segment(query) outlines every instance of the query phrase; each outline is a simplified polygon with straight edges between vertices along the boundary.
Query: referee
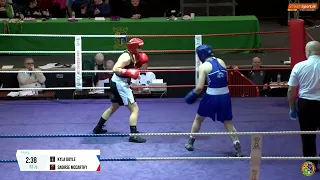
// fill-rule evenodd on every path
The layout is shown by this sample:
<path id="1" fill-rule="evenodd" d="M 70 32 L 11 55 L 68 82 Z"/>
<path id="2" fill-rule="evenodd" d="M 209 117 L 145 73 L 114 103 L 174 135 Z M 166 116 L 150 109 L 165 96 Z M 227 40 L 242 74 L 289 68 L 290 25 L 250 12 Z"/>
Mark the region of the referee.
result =
<path id="1" fill-rule="evenodd" d="M 290 119 L 293 120 L 299 119 L 300 129 L 302 131 L 317 131 L 320 127 L 320 117 L 316 115 L 319 113 L 320 109 L 320 43 L 316 41 L 311 41 L 305 46 L 307 60 L 298 63 L 293 67 L 288 84 L 289 85 L 288 94 L 288 98 L 290 109 Z M 307 134 L 302 136 L 303 153 L 304 157 L 317 157 L 316 140 L 316 134 Z M 298 108 L 295 107 L 296 93 L 296 89 L 299 85 L 299 93 Z M 312 160 L 312 161 L 317 168 L 318 165 L 318 160 Z"/>

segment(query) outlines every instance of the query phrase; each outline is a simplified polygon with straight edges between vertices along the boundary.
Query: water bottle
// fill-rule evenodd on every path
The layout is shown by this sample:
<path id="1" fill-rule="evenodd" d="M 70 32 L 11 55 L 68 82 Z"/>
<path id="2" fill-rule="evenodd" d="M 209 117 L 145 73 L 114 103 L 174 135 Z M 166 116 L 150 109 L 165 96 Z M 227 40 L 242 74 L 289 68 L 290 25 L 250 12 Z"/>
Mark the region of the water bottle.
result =
<path id="1" fill-rule="evenodd" d="M 37 96 L 38 94 L 38 88 L 37 90 L 38 86 L 38 83 L 36 83 L 35 86 L 34 95 Z"/>
<path id="2" fill-rule="evenodd" d="M 277 83 L 281 83 L 281 76 L 278 72 L 277 79 Z"/>
<path id="3" fill-rule="evenodd" d="M 72 19 L 75 19 L 75 13 L 76 12 L 72 11 Z"/>

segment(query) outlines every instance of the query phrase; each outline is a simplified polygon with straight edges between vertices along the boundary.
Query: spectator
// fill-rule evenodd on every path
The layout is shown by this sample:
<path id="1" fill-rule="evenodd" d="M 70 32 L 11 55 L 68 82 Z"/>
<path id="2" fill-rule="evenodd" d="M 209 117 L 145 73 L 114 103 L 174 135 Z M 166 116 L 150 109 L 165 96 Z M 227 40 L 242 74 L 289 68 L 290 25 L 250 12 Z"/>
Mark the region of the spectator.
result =
<path id="1" fill-rule="evenodd" d="M 42 18 L 43 16 L 38 6 L 37 1 L 38 0 L 29 0 L 29 4 L 25 11 L 23 15 L 24 17 L 33 18 Z"/>
<path id="2" fill-rule="evenodd" d="M 69 18 L 73 17 L 72 16 L 72 8 L 73 0 L 66 0 L 67 13 Z"/>
<path id="3" fill-rule="evenodd" d="M 67 8 L 66 4 L 67 4 L 66 0 L 52 0 L 53 4 L 52 9 L 52 17 L 57 18 L 66 18 L 67 14 Z"/>
<path id="4" fill-rule="evenodd" d="M 267 95 L 268 89 L 268 84 L 269 84 L 271 80 L 267 71 L 259 70 L 250 70 L 247 76 L 254 84 L 259 85 L 266 85 L 263 87 L 259 87 L 260 91 L 260 95 L 265 96 Z M 258 57 L 254 57 L 252 60 L 252 68 L 255 69 L 263 68 L 261 65 L 262 63 L 260 58 Z M 237 65 L 234 69 L 238 69 Z"/>
<path id="5" fill-rule="evenodd" d="M 10 18 L 14 17 L 14 12 L 12 6 L 5 1 L 7 0 L 0 0 L 0 18 Z"/>
<path id="6" fill-rule="evenodd" d="M 128 4 L 124 6 L 123 11 L 123 16 L 121 16 L 125 18 L 138 19 L 147 17 L 146 8 L 144 4 L 140 3 L 140 0 L 130 0 L 132 1 Z"/>
<path id="7" fill-rule="evenodd" d="M 82 70 L 90 71 L 91 70 L 104 70 L 104 55 L 100 53 L 97 53 L 94 58 L 86 60 L 85 59 L 82 63 Z M 97 74 L 95 73 L 83 73 L 83 81 L 84 87 L 93 87 L 94 85 L 94 79 Z"/>
<path id="8" fill-rule="evenodd" d="M 25 69 L 20 70 L 23 71 L 30 71 L 29 73 L 25 72 L 18 73 L 18 77 L 17 77 L 19 84 L 20 88 L 41 88 L 39 87 L 45 88 L 45 84 L 46 78 L 43 74 L 44 73 L 34 73 L 31 71 L 40 71 L 39 69 L 35 69 L 34 64 L 34 60 L 31 58 L 26 58 L 24 61 Z"/>
<path id="9" fill-rule="evenodd" d="M 108 17 L 110 13 L 110 7 L 107 1 L 107 3 L 106 3 L 102 0 L 94 0 L 94 3 L 89 6 L 87 13 L 89 17 Z"/>
<path id="10" fill-rule="evenodd" d="M 104 70 L 112 71 L 111 72 L 101 73 L 97 73 L 96 78 L 96 87 L 104 87 L 104 84 L 109 83 L 110 83 L 110 80 L 113 74 L 112 69 L 114 65 L 114 62 L 111 60 L 107 60 L 106 62 L 105 60 L 104 66 Z"/>
<path id="11" fill-rule="evenodd" d="M 89 2 L 89 0 L 74 0 L 72 4 L 72 9 L 75 13 L 75 15 L 78 19 L 79 18 L 87 17 L 87 9 Z"/>
<path id="12" fill-rule="evenodd" d="M 140 72 L 139 78 L 135 80 L 133 79 L 131 79 L 131 82 L 133 87 L 136 86 L 148 86 L 152 84 L 152 80 L 155 80 L 156 78 L 155 74 L 152 72 Z M 140 70 L 147 70 L 148 68 L 148 64 L 147 63 L 143 64 L 140 68 Z M 146 88 L 143 88 L 143 92 L 146 89 L 148 92 L 149 90 L 150 89 L 146 87 Z M 135 89 L 139 91 L 141 90 L 139 89 Z"/>
<path id="13" fill-rule="evenodd" d="M 14 13 L 16 17 L 20 17 L 21 14 L 23 14 L 28 6 L 28 1 L 24 0 L 13 0 L 13 7 Z"/>

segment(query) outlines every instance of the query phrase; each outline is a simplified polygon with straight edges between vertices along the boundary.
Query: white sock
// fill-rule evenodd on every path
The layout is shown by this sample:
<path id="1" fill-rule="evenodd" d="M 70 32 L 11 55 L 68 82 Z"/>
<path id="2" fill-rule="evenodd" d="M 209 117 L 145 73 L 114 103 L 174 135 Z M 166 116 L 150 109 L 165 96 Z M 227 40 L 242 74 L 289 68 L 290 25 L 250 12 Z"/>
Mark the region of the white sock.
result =
<path id="1" fill-rule="evenodd" d="M 236 145 L 236 143 L 240 143 L 240 141 L 238 140 L 233 141 L 233 144 Z"/>

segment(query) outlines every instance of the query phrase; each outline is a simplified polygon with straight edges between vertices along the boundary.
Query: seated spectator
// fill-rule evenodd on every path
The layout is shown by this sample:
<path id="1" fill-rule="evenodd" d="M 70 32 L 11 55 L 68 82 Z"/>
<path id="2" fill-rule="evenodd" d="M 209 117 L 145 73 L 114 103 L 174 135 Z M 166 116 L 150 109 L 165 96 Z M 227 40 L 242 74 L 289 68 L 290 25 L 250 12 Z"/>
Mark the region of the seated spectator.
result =
<path id="1" fill-rule="evenodd" d="M 78 18 L 82 18 L 87 17 L 87 9 L 89 2 L 89 0 L 74 0 L 72 4 L 72 9 L 75 13 L 75 16 Z"/>
<path id="2" fill-rule="evenodd" d="M 87 71 L 100 70 L 104 70 L 104 55 L 100 53 L 97 53 L 94 58 L 89 59 L 85 60 L 82 61 L 82 70 Z M 97 73 L 83 73 L 83 86 L 86 87 L 93 87 L 94 85 L 94 80 Z"/>
<path id="3" fill-rule="evenodd" d="M 28 72 L 24 72 L 18 73 L 17 79 L 18 79 L 19 84 L 20 88 L 45 88 L 45 84 L 46 78 L 43 74 L 44 73 L 34 73 L 31 71 L 40 71 L 39 69 L 35 69 L 34 64 L 34 60 L 31 58 L 26 58 L 24 61 L 24 63 L 25 69 L 20 70 L 23 71 L 30 71 Z"/>
<path id="4" fill-rule="evenodd" d="M 53 5 L 53 1 L 51 0 L 40 0 L 38 4 L 38 6 L 43 15 L 43 16 L 48 17 L 50 16 L 52 9 Z"/>
<path id="5" fill-rule="evenodd" d="M 66 0 L 67 14 L 70 19 L 72 16 L 72 4 L 74 0 Z"/>
<path id="6" fill-rule="evenodd" d="M 12 6 L 11 4 L 10 6 L 10 4 L 5 1 L 7 0 L 0 0 L 0 18 L 13 18 L 14 16 L 14 12 Z"/>
<path id="7" fill-rule="evenodd" d="M 20 14 L 23 14 L 28 5 L 28 1 L 24 0 L 12 0 L 13 6 L 12 4 L 13 8 L 15 17 L 20 17 Z"/>
<path id="8" fill-rule="evenodd" d="M 110 72 L 102 73 L 98 73 L 97 76 L 98 81 L 103 80 L 108 80 L 108 83 L 113 74 L 112 70 L 114 65 L 114 62 L 111 60 L 107 60 L 106 62 L 105 60 L 104 66 L 104 70 L 112 71 Z"/>
<path id="9" fill-rule="evenodd" d="M 156 79 L 156 77 L 154 73 L 152 72 L 140 72 L 138 79 L 134 80 L 135 79 L 131 79 L 132 86 L 148 86 L 152 84 L 152 81 Z M 150 90 L 151 89 L 147 88 L 148 87 L 144 88 L 134 89 L 134 91 L 140 91 L 149 92 Z M 148 64 L 146 63 L 140 67 L 140 70 L 147 70 L 148 68 Z"/>
<path id="10" fill-rule="evenodd" d="M 108 70 L 112 72 L 101 73 L 97 73 L 96 78 L 96 82 L 95 80 L 96 87 L 105 87 L 105 85 L 106 83 L 109 88 L 110 84 L 110 79 L 111 79 L 113 74 L 112 70 L 114 65 L 114 62 L 111 60 L 107 60 L 106 62 L 105 60 L 104 66 L 104 70 Z M 101 89 L 102 90 L 98 90 L 95 92 L 106 92 L 105 90 Z"/>
<path id="11" fill-rule="evenodd" d="M 52 0 L 53 3 L 52 8 L 52 17 L 57 18 L 66 18 L 67 16 L 67 7 L 66 3 L 67 4 L 66 0 Z"/>
<path id="12" fill-rule="evenodd" d="M 94 0 L 94 3 L 90 5 L 88 9 L 87 14 L 90 17 L 108 17 L 111 11 L 110 12 L 110 7 L 108 3 L 106 3 L 102 0 Z"/>
<path id="13" fill-rule="evenodd" d="M 131 0 L 131 2 L 125 5 L 122 12 L 124 12 L 123 13 L 122 17 L 125 18 L 138 19 L 147 17 L 146 8 L 144 4 L 140 3 L 140 0 Z"/>
<path id="14" fill-rule="evenodd" d="M 267 85 L 263 87 L 259 87 L 260 91 L 260 93 L 262 96 L 266 96 L 267 95 L 268 85 L 269 84 L 271 80 L 269 75 L 270 74 L 266 72 L 268 71 L 260 70 L 251 70 L 247 75 L 248 79 L 250 79 L 254 84 L 259 85 Z M 255 69 L 263 68 L 261 64 L 262 64 L 261 59 L 258 57 L 254 57 L 252 60 L 252 68 Z M 234 69 L 238 69 L 237 65 Z"/>
<path id="15" fill-rule="evenodd" d="M 29 0 L 29 4 L 24 13 L 23 16 L 29 18 L 42 18 L 43 16 L 38 6 L 37 1 L 38 0 Z"/>

